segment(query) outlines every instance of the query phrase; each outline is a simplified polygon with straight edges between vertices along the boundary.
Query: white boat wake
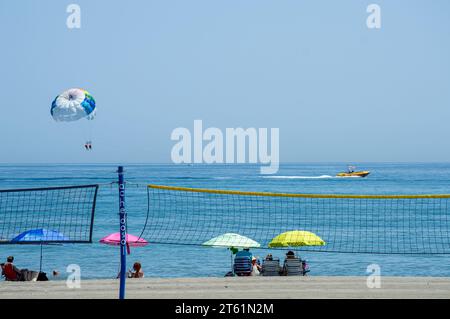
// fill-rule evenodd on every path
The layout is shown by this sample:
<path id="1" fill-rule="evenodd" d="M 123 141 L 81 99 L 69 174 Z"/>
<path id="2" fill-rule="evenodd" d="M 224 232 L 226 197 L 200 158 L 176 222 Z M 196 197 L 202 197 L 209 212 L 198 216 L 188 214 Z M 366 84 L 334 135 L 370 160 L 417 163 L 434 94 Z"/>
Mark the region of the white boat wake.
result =
<path id="1" fill-rule="evenodd" d="M 262 176 L 263 178 L 282 179 L 327 179 L 334 178 L 333 176 L 327 175 L 322 175 L 318 176 Z"/>

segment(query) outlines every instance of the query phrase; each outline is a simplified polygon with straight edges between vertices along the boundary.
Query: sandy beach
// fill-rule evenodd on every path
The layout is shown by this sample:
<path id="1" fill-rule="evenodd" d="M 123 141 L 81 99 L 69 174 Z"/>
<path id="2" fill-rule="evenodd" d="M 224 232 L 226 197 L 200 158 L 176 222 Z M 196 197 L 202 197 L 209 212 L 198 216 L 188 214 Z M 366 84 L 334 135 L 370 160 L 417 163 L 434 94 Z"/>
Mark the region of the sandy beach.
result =
<path id="1" fill-rule="evenodd" d="M 171 298 L 216 299 L 237 298 L 241 299 L 260 298 L 268 298 L 272 299 L 285 298 L 303 299 L 312 298 L 435 298 L 450 298 L 450 278 L 428 277 L 381 277 L 381 288 L 375 288 L 369 289 L 366 284 L 366 277 L 262 277 L 228 278 L 184 278 L 164 279 L 160 278 L 128 279 L 126 286 L 126 298 L 130 299 L 139 298 L 160 299 Z M 0 299 L 16 298 L 20 299 L 41 298 L 45 299 L 70 298 L 78 299 L 109 298 L 118 298 L 119 280 L 82 280 L 81 288 L 73 289 L 68 288 L 65 281 L 33 282 L 0 282 Z"/>

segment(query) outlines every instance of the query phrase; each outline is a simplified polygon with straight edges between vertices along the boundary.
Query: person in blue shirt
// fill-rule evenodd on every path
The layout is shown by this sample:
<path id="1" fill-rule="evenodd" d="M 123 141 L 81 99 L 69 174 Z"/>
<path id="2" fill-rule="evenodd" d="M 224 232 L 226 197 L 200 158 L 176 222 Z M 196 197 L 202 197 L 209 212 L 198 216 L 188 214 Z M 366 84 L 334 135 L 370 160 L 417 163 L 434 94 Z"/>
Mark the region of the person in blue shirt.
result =
<path id="1" fill-rule="evenodd" d="M 244 249 L 236 253 L 236 257 L 247 257 L 247 255 L 250 259 L 251 261 L 252 257 L 252 253 L 249 250 L 249 248 L 244 248 Z"/>

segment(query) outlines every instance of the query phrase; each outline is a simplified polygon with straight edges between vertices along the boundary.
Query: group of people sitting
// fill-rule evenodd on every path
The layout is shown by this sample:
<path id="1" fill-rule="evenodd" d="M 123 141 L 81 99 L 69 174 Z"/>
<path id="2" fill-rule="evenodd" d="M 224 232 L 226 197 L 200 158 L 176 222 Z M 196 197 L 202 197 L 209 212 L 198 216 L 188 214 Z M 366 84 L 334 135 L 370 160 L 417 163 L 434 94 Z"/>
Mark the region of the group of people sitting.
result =
<path id="1" fill-rule="evenodd" d="M 286 257 L 282 266 L 281 267 L 279 258 L 273 257 L 272 254 L 268 254 L 265 258 L 262 263 L 250 253 L 249 249 L 244 249 L 236 254 L 234 262 L 234 274 L 241 276 L 256 276 L 260 275 L 267 276 L 306 276 L 309 271 L 309 267 L 305 260 L 301 260 L 293 251 L 289 251 L 286 253 Z"/>
<path id="2" fill-rule="evenodd" d="M 14 263 L 14 257 L 9 255 L 5 263 L 0 263 L 1 269 L 1 276 L 7 281 L 47 281 L 48 279 L 44 272 L 31 271 L 27 269 L 19 269 Z M 140 262 L 134 262 L 132 270 L 127 271 L 127 278 L 144 278 L 144 273 Z M 53 274 L 54 278 L 55 277 L 59 276 L 59 272 L 54 269 Z M 118 279 L 120 276 L 120 272 L 117 277 Z"/>
<path id="3" fill-rule="evenodd" d="M 247 249 L 237 252 L 234 261 L 234 271 L 226 275 L 233 275 L 233 273 L 239 276 L 256 276 L 260 275 L 267 276 L 271 276 L 286 275 L 284 276 L 300 275 L 305 276 L 310 270 L 305 260 L 302 260 L 291 251 L 286 253 L 286 257 L 282 266 L 280 266 L 280 259 L 273 257 L 271 253 L 266 256 L 262 263 Z M 1 275 L 8 281 L 43 281 L 48 280 L 45 273 L 41 272 L 31 271 L 27 269 L 19 269 L 14 264 L 14 257 L 9 255 L 5 263 L 1 263 Z M 133 270 L 127 271 L 127 278 L 144 278 L 144 273 L 142 270 L 142 266 L 140 262 L 133 263 Z M 54 270 L 53 275 L 56 276 L 60 274 Z M 120 271 L 117 277 L 120 278 Z"/>
<path id="4" fill-rule="evenodd" d="M 1 269 L 1 276 L 5 278 L 6 281 L 47 281 L 48 279 L 45 273 L 41 272 L 33 271 L 26 269 L 21 269 L 17 268 L 14 264 L 14 256 L 8 256 L 5 263 L 0 263 Z"/>

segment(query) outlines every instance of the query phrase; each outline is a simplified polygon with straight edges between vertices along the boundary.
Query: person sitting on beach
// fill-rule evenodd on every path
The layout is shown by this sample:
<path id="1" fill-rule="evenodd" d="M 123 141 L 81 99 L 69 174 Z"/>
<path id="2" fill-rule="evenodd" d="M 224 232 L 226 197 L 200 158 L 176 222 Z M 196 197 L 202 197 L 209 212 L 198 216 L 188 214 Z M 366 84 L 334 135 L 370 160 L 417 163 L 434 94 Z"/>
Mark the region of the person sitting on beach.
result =
<path id="1" fill-rule="evenodd" d="M 135 262 L 133 266 L 134 273 L 133 271 L 129 271 L 128 276 L 130 278 L 143 278 L 144 276 L 144 272 L 143 274 L 141 263 L 139 262 Z"/>
<path id="2" fill-rule="evenodd" d="M 295 253 L 292 251 L 288 251 L 286 254 L 286 259 L 291 259 L 295 258 Z"/>
<path id="3" fill-rule="evenodd" d="M 281 274 L 283 275 L 287 275 L 288 271 L 287 262 L 288 264 L 289 260 L 296 259 L 295 253 L 293 251 L 289 251 L 286 253 L 286 257 L 284 261 L 283 268 Z M 298 271 L 300 272 L 300 268 Z"/>
<path id="4" fill-rule="evenodd" d="M 296 257 L 294 252 L 292 251 L 288 251 L 286 254 L 286 256 L 284 262 L 284 269 L 286 264 L 286 263 L 288 259 L 295 259 Z"/>
<path id="5" fill-rule="evenodd" d="M 307 276 L 307 273 L 310 272 L 309 267 L 309 266 L 306 261 L 307 260 L 302 260 L 302 272 L 303 276 Z"/>
<path id="6" fill-rule="evenodd" d="M 252 259 L 252 269 L 251 276 L 256 276 L 260 275 L 260 273 L 262 269 L 262 268 L 257 262 L 257 260 L 254 256 Z"/>
<path id="7" fill-rule="evenodd" d="M 21 271 L 13 264 L 14 258 L 13 256 L 9 256 L 8 258 L 7 256 L 7 262 L 2 265 L 2 274 L 5 278 L 6 281 L 19 281 L 21 278 Z"/>
<path id="8" fill-rule="evenodd" d="M 241 251 L 239 251 L 236 253 L 236 257 L 247 257 L 252 258 L 252 254 L 249 250 L 249 248 L 245 248 Z"/>

